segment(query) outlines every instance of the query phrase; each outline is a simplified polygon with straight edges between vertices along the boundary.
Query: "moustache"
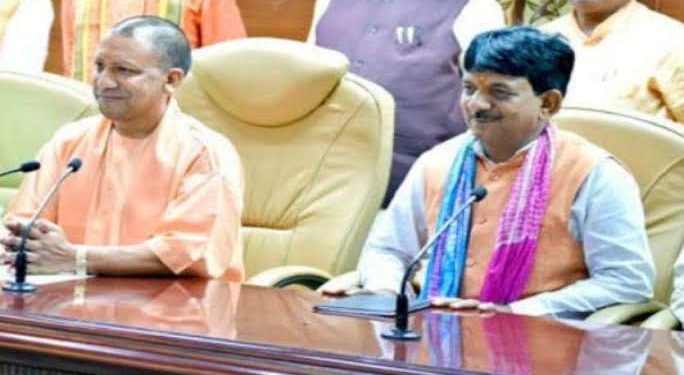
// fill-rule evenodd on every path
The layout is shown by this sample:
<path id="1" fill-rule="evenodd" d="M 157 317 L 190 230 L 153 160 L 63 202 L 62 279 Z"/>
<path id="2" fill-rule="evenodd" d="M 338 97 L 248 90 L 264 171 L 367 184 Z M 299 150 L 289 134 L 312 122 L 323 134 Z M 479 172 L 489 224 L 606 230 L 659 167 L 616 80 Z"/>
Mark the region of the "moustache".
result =
<path id="1" fill-rule="evenodd" d="M 105 94 L 95 94 L 96 99 L 104 98 L 107 99 L 124 99 L 128 98 L 124 95 L 107 93 Z"/>
<path id="2" fill-rule="evenodd" d="M 500 119 L 500 116 L 494 114 L 490 112 L 484 111 L 476 111 L 472 116 L 472 118 L 478 121 L 485 121 L 483 122 L 491 121 L 495 121 Z"/>
<path id="3" fill-rule="evenodd" d="M 128 94 L 124 92 L 116 91 L 111 91 L 107 90 L 103 91 L 98 91 L 94 90 L 93 92 L 96 98 L 98 97 L 113 98 L 124 98 L 128 96 Z"/>

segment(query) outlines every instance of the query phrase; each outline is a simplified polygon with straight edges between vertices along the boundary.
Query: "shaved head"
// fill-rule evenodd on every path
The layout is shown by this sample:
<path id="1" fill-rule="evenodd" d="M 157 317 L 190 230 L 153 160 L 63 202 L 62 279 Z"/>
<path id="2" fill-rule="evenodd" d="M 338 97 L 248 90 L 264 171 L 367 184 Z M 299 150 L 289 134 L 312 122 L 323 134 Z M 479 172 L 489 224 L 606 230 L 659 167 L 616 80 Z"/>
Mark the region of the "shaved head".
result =
<path id="1" fill-rule="evenodd" d="M 117 35 L 135 39 L 143 43 L 153 50 L 157 52 L 160 58 L 161 68 L 165 70 L 173 68 L 180 68 L 186 75 L 189 70 L 191 65 L 191 48 L 187 38 L 181 29 L 174 23 L 165 19 L 155 16 L 149 16 L 145 15 L 128 18 L 114 25 L 110 32 L 110 35 Z"/>

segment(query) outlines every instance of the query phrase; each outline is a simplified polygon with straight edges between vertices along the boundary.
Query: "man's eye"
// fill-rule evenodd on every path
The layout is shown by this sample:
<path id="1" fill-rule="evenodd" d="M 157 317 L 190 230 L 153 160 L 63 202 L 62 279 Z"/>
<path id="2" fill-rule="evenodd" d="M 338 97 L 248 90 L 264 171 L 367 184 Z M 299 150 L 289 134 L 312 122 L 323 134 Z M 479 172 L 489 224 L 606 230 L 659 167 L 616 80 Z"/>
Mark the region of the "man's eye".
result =
<path id="1" fill-rule="evenodd" d="M 493 90 L 492 93 L 493 96 L 498 99 L 507 99 L 511 97 L 512 95 L 509 91 L 503 90 Z"/>
<path id="2" fill-rule="evenodd" d="M 125 74 L 134 74 L 137 72 L 133 69 L 124 67 L 118 67 L 117 69 L 120 73 Z"/>
<path id="3" fill-rule="evenodd" d="M 463 89 L 464 89 L 464 93 L 469 96 L 474 94 L 475 92 L 475 88 L 471 86 L 464 86 Z"/>
<path id="4" fill-rule="evenodd" d="M 95 65 L 96 71 L 98 72 L 102 72 L 104 68 L 104 64 L 100 62 L 96 62 Z"/>

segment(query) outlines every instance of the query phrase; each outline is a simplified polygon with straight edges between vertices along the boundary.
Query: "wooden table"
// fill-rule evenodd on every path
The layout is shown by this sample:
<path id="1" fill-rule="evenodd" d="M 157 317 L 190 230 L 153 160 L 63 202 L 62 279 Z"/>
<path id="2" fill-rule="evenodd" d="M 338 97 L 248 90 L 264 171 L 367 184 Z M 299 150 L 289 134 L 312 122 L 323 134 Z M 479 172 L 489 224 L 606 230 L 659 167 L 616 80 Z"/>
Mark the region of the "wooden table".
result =
<path id="1" fill-rule="evenodd" d="M 386 341 L 378 334 L 392 322 L 314 314 L 311 307 L 322 298 L 308 291 L 278 290 L 199 279 L 161 279 L 93 278 L 88 280 L 41 286 L 37 293 L 25 296 L 5 294 L 0 297 L 0 373 L 48 373 L 143 374 L 167 373 L 188 374 L 230 373 L 250 374 L 281 373 L 304 374 L 374 373 L 393 374 L 676 374 L 676 361 L 684 361 L 684 334 L 622 326 L 600 326 L 502 314 L 489 315 L 459 314 L 438 310 L 424 311 L 414 315 L 410 324 L 424 334 L 422 341 L 409 343 Z"/>

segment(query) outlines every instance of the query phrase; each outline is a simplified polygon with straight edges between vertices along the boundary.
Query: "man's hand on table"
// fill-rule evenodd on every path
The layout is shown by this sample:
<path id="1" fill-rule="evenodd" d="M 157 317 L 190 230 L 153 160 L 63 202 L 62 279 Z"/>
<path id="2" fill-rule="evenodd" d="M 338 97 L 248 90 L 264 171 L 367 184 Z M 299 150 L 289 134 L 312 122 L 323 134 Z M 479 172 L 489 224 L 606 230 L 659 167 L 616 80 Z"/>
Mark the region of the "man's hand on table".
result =
<path id="1" fill-rule="evenodd" d="M 76 248 L 68 242 L 61 228 L 55 224 L 39 218 L 31 229 L 25 248 L 29 265 L 28 269 L 29 273 L 49 273 L 63 271 L 73 271 L 75 267 L 75 258 Z M 5 264 L 12 264 L 21 241 L 22 231 L 28 220 L 14 217 L 7 217 L 3 223 L 7 231 L 0 239 L 0 243 L 5 248 L 1 258 Z"/>
<path id="2" fill-rule="evenodd" d="M 460 310 L 476 309 L 482 312 L 502 312 L 509 313 L 513 311 L 510 306 L 506 305 L 495 304 L 490 302 L 484 302 L 474 299 L 448 298 L 449 297 L 435 297 L 430 299 L 431 306 L 436 307 L 446 307 L 451 309 Z"/>

